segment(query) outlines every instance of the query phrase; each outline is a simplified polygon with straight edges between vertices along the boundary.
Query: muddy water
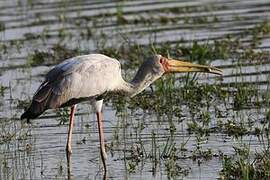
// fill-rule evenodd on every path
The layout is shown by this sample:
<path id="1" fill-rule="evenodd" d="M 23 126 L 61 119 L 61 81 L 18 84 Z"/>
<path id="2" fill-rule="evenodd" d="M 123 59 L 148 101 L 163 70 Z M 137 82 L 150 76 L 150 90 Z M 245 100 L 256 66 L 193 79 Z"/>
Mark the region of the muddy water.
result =
<path id="1" fill-rule="evenodd" d="M 225 38 L 229 35 L 237 35 L 257 26 L 270 20 L 270 4 L 268 0 L 252 1 L 214 1 L 210 0 L 198 1 L 127 1 L 121 2 L 99 1 L 69 1 L 55 0 L 47 1 L 12 0 L 0 2 L 0 45 L 1 49 L 0 60 L 0 77 L 3 90 L 0 97 L 1 142 L 0 147 L 0 179 L 102 179 L 102 165 L 99 155 L 99 145 L 95 117 L 89 105 L 85 103 L 79 104 L 76 116 L 73 140 L 73 152 L 71 162 L 71 173 L 68 175 L 65 153 L 65 147 L 68 125 L 59 125 L 59 118 L 53 110 L 49 110 L 29 125 L 22 123 L 19 118 L 24 109 L 19 105 L 22 100 L 29 100 L 47 73 L 54 63 L 33 67 L 29 66 L 28 58 L 36 50 L 47 51 L 52 48 L 54 44 L 60 43 L 71 49 L 76 48 L 88 52 L 94 52 L 102 47 L 119 46 L 129 41 L 144 45 L 167 42 L 173 44 L 180 41 L 183 45 L 188 45 L 195 41 L 203 43 Z M 198 144 L 198 137 L 194 134 L 189 134 L 186 125 L 194 119 L 186 105 L 179 105 L 182 112 L 182 118 L 172 117 L 176 131 L 172 134 L 170 130 L 170 125 L 166 116 L 160 116 L 147 110 L 137 109 L 136 111 L 126 110 L 117 111 L 111 103 L 104 105 L 105 135 L 108 147 L 108 166 L 110 179 L 165 179 L 170 176 L 179 179 L 217 179 L 222 165 L 222 160 L 218 155 L 222 153 L 228 155 L 233 154 L 233 147 L 244 143 L 249 144 L 251 151 L 260 151 L 263 147 L 256 137 L 251 135 L 244 136 L 239 140 L 225 133 L 213 133 Z M 224 70 L 224 75 L 222 79 L 206 75 L 199 75 L 198 79 L 199 83 L 221 84 L 228 89 L 233 91 L 233 85 L 238 83 L 257 84 L 256 88 L 263 92 L 267 91 L 269 82 L 270 62 L 267 58 L 261 61 L 244 61 L 240 63 L 232 58 L 215 60 L 210 63 Z M 232 107 L 232 103 L 228 98 L 228 104 L 224 105 L 217 102 L 211 107 L 199 109 L 211 113 L 211 120 L 210 127 L 214 129 L 217 125 L 217 120 L 225 121 L 231 119 L 247 122 L 252 121 L 256 126 L 260 126 L 260 120 L 264 119 L 268 109 L 265 105 L 259 108 L 248 107 L 237 110 Z M 176 147 L 178 155 L 174 165 L 170 167 L 167 158 L 160 158 L 160 154 L 167 152 L 169 147 Z M 204 150 L 210 149 L 215 156 L 208 160 L 202 158 L 198 160 L 192 160 L 191 156 L 195 154 L 198 147 Z M 255 51 L 269 51 L 270 45 L 269 34 L 260 39 L 260 44 L 256 47 Z M 240 40 L 246 44 L 251 43 L 251 36 L 240 35 Z M 124 15 L 125 19 L 135 23 L 123 23 L 120 15 Z M 150 19 L 152 23 L 141 23 L 146 19 Z M 170 175 L 173 168 L 177 169 L 176 174 Z M 186 151 L 179 150 L 183 143 Z M 168 22 L 164 17 L 174 19 Z M 142 151 L 143 156 L 135 154 Z M 220 110 L 221 115 L 217 113 L 216 109 Z"/>

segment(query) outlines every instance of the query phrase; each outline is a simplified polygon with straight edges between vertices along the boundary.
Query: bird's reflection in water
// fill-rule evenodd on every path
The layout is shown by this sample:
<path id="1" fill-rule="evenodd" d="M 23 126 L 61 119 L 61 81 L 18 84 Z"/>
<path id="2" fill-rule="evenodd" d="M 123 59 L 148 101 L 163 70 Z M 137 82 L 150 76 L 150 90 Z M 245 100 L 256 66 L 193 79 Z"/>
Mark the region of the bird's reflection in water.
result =
<path id="1" fill-rule="evenodd" d="M 68 180 L 71 180 L 72 178 L 72 174 L 71 159 L 71 154 L 70 153 L 66 153 L 67 163 L 67 174 Z"/>
<path id="2" fill-rule="evenodd" d="M 108 174 L 106 162 L 105 165 L 103 160 L 103 169 L 100 170 L 97 175 L 101 173 L 104 173 L 102 175 L 102 179 L 104 180 L 108 180 Z M 101 158 L 102 158 L 102 157 L 101 156 Z"/>
<path id="3" fill-rule="evenodd" d="M 71 153 L 66 152 L 68 153 L 66 153 L 67 163 L 67 178 L 68 180 L 72 180 L 73 179 L 72 176 L 72 166 L 71 157 Z M 103 166 L 104 169 L 103 174 L 103 180 L 107 180 L 108 179 L 108 175 L 107 166 Z"/>

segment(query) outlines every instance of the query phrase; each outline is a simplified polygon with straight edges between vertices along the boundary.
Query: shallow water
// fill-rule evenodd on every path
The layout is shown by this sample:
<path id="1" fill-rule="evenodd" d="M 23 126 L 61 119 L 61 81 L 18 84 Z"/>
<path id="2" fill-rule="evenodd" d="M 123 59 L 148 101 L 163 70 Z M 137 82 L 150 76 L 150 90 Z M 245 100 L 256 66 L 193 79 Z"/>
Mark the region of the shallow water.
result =
<path id="1" fill-rule="evenodd" d="M 195 41 L 202 43 L 211 43 L 215 40 L 222 39 L 229 35 L 239 35 L 240 41 L 247 44 L 252 43 L 251 37 L 244 32 L 270 20 L 270 4 L 268 0 L 254 1 L 215 0 L 193 1 L 125 1 L 121 2 L 101 1 L 68 1 L 56 0 L 46 1 L 12 0 L 0 2 L 0 24 L 5 27 L 0 32 L 1 46 L 0 63 L 0 74 L 1 86 L 5 88 L 0 98 L 0 117 L 1 121 L 0 142 L 0 179 L 68 179 L 68 173 L 65 152 L 68 125 L 59 125 L 59 119 L 54 110 L 49 110 L 29 125 L 21 122 L 19 118 L 24 109 L 17 105 L 23 100 L 30 100 L 46 73 L 53 67 L 54 63 L 47 63 L 34 67 L 29 67 L 28 57 L 36 50 L 47 51 L 58 43 L 65 45 L 69 48 L 78 48 L 89 53 L 94 52 L 102 47 L 117 47 L 130 41 L 147 46 L 153 43 L 157 44 L 166 42 L 172 44 L 180 42 L 184 45 L 190 45 Z M 224 103 L 214 99 L 209 107 L 202 107 L 192 110 L 186 103 L 177 104 L 181 110 L 182 117 L 175 117 L 173 112 L 163 116 L 144 109 L 138 108 L 136 110 L 126 109 L 118 111 L 111 101 L 104 106 L 105 132 L 106 142 L 108 146 L 108 159 L 109 179 L 217 179 L 222 166 L 222 159 L 220 154 L 233 155 L 235 146 L 249 145 L 252 152 L 261 151 L 264 143 L 258 140 L 256 136 L 249 134 L 237 139 L 226 133 L 213 131 L 209 136 L 199 142 L 197 134 L 187 132 L 188 123 L 199 120 L 201 112 L 209 112 L 211 121 L 209 127 L 215 129 L 218 125 L 217 121 L 237 120 L 246 124 L 251 122 L 254 127 L 262 127 L 260 121 L 264 120 L 268 105 L 263 105 L 258 108 L 249 104 L 239 109 L 235 109 L 233 95 Z M 102 165 L 99 155 L 99 145 L 96 119 L 88 103 L 83 103 L 78 106 L 74 128 L 72 145 L 73 151 L 71 162 L 71 179 L 102 179 Z M 211 64 L 222 69 L 224 73 L 223 79 L 212 75 L 198 74 L 198 84 L 221 84 L 226 91 L 233 93 L 237 84 L 256 84 L 256 89 L 260 93 L 264 93 L 268 90 L 270 66 L 269 56 L 256 61 L 248 60 L 240 62 L 233 58 L 221 59 L 215 59 Z M 254 50 L 269 52 L 270 44 L 270 34 L 260 37 L 260 43 Z M 213 155 L 209 160 L 199 157 L 194 160 L 198 147 L 205 151 L 211 149 Z M 168 158 L 162 158 L 159 154 L 172 152 L 166 148 L 176 148 L 177 158 L 170 164 Z M 138 23 L 122 23 L 116 18 L 122 14 L 128 21 L 138 21 Z M 171 118 L 176 131 L 170 131 L 171 125 Z M 150 19 L 152 23 L 141 23 L 146 19 Z M 162 17 L 173 18 L 170 22 Z M 186 150 L 180 150 L 183 143 Z M 135 155 L 142 152 L 143 156 Z M 150 87 L 145 92 L 151 92 Z"/>

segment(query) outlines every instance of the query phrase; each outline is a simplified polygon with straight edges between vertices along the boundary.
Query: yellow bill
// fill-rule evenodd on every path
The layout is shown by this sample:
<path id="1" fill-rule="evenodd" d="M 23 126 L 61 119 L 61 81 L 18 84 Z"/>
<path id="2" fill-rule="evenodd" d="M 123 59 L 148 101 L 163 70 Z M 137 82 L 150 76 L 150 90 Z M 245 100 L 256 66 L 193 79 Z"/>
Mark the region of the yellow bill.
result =
<path id="1" fill-rule="evenodd" d="M 222 70 L 219 69 L 211 66 L 202 65 L 194 64 L 189 62 L 178 60 L 171 59 L 167 59 L 166 67 L 168 73 L 169 72 L 175 72 L 173 73 L 182 72 L 202 72 L 215 74 L 220 75 L 222 75 Z"/>

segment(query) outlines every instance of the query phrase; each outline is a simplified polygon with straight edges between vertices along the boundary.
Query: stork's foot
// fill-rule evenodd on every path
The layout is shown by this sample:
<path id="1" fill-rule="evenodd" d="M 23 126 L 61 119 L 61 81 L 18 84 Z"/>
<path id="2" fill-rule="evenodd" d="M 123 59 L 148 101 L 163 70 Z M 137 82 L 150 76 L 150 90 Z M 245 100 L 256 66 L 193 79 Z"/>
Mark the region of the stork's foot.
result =
<path id="1" fill-rule="evenodd" d="M 71 178 L 71 153 L 72 155 L 71 147 L 70 146 L 66 146 L 66 151 L 67 165 L 68 176 L 68 180 L 72 179 Z"/>
<path id="2" fill-rule="evenodd" d="M 107 172 L 107 167 L 106 163 L 107 155 L 105 151 L 106 150 L 102 150 L 101 148 L 101 157 L 103 165 L 105 175 Z"/>

